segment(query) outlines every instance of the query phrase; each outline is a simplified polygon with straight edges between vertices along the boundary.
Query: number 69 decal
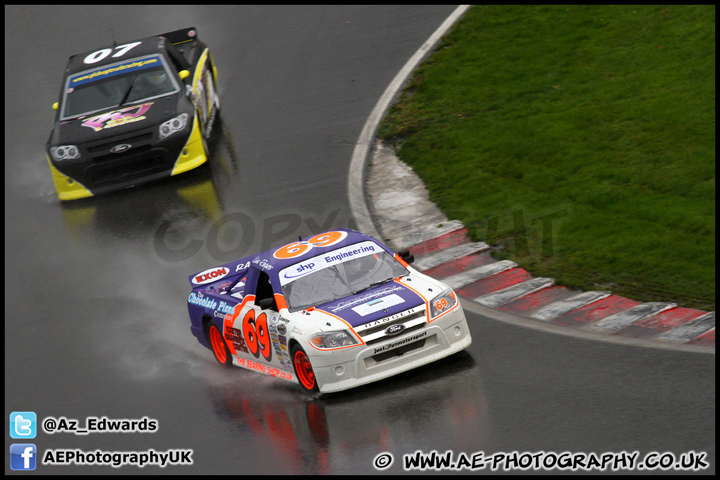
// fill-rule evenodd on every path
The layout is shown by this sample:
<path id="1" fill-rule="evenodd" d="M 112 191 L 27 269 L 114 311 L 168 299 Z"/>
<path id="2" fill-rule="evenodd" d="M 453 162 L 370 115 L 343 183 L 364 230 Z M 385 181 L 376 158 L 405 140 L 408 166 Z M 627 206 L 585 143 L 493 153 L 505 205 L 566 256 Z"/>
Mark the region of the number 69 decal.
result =
<path id="1" fill-rule="evenodd" d="M 242 332 L 247 346 L 251 353 L 258 359 L 260 354 L 269 362 L 272 360 L 272 347 L 267 324 L 267 315 L 263 312 L 255 317 L 256 311 L 251 309 L 244 316 L 242 324 Z"/>
<path id="2" fill-rule="evenodd" d="M 337 244 L 347 236 L 347 232 L 333 231 L 317 235 L 305 241 L 294 242 L 280 248 L 273 253 L 273 257 L 280 259 L 289 259 L 301 256 L 310 250 L 315 247 L 326 247 Z"/>
<path id="3" fill-rule="evenodd" d="M 96 63 L 106 58 L 113 50 L 109 48 L 106 48 L 87 55 L 84 60 L 83 60 L 85 64 L 91 64 Z M 139 45 L 143 42 L 135 42 L 131 43 L 114 47 L 117 52 L 111 56 L 114 58 L 121 57 L 130 50 L 138 45 Z"/>

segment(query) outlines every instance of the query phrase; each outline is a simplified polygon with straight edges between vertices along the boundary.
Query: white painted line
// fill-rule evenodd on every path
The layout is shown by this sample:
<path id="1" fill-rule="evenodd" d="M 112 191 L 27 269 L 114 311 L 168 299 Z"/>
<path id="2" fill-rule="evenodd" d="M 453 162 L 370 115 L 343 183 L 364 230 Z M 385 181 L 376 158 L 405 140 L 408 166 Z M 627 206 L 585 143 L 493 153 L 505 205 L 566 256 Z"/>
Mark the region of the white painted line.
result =
<path id="1" fill-rule="evenodd" d="M 427 254 L 424 254 L 422 258 L 416 260 L 413 265 L 417 270 L 427 270 L 456 259 L 489 249 L 490 248 L 485 242 L 474 242 L 458 245 L 451 248 L 445 249 Z"/>
<path id="2" fill-rule="evenodd" d="M 390 103 L 414 69 L 432 49 L 440 39 L 465 12 L 470 5 L 460 5 L 452 13 L 406 63 L 389 85 L 377 103 L 367 120 L 359 137 L 352 156 L 348 178 L 348 193 L 351 212 L 357 224 L 358 230 L 379 239 L 382 238 L 375 227 L 371 217 L 364 192 L 365 178 L 365 167 L 369 152 L 378 124 L 389 107 Z"/>
<path id="3" fill-rule="evenodd" d="M 457 289 L 474 282 L 502 272 L 516 267 L 517 263 L 507 260 L 503 260 L 490 264 L 481 266 L 474 269 L 451 276 L 441 280 L 452 288 Z"/>
<path id="4" fill-rule="evenodd" d="M 492 308 L 496 308 L 526 295 L 545 289 L 554 285 L 554 278 L 533 278 L 524 282 L 514 285 L 505 288 L 473 299 L 477 302 Z"/>
<path id="5" fill-rule="evenodd" d="M 551 303 L 541 308 L 531 315 L 531 318 L 544 321 L 549 321 L 573 310 L 588 305 L 611 295 L 610 291 L 588 291 L 573 296 L 566 299 Z"/>
<path id="6" fill-rule="evenodd" d="M 715 312 L 709 312 L 703 315 L 675 328 L 661 334 L 654 339 L 659 340 L 684 343 L 715 328 Z"/>
<path id="7" fill-rule="evenodd" d="M 676 307 L 676 304 L 663 302 L 647 302 L 609 316 L 602 319 L 589 326 L 589 329 L 611 333 L 619 330 L 637 321 L 645 319 L 669 309 Z"/>
<path id="8" fill-rule="evenodd" d="M 459 220 L 454 220 L 450 221 L 446 221 L 441 224 L 419 231 L 417 231 L 403 237 L 395 243 L 408 247 L 413 246 L 439 236 L 464 228 L 464 225 Z"/>

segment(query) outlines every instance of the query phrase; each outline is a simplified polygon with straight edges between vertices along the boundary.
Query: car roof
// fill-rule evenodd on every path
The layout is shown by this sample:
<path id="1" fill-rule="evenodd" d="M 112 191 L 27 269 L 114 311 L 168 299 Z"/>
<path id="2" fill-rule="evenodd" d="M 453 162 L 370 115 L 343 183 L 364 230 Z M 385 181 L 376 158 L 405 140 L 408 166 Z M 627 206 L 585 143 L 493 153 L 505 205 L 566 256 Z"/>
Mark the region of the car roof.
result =
<path id="1" fill-rule="evenodd" d="M 262 265 L 269 265 L 275 273 L 287 267 L 304 261 L 310 258 L 350 245 L 366 241 L 373 241 L 385 249 L 392 254 L 382 243 L 372 237 L 360 232 L 350 229 L 342 228 L 303 238 L 304 242 L 323 235 L 334 232 L 342 232 L 346 233 L 346 237 L 326 248 L 311 248 L 301 255 L 295 256 L 291 258 L 283 259 L 275 257 L 274 253 L 287 245 L 265 251 L 255 256 L 251 261 L 255 266 L 259 266 L 262 270 Z M 291 242 L 289 245 L 297 242 Z"/>
<path id="2" fill-rule="evenodd" d="M 96 48 L 70 57 L 66 69 L 66 74 L 68 75 L 83 71 L 94 69 L 102 66 L 116 63 L 147 55 L 160 53 L 164 51 L 166 40 L 159 36 L 153 36 L 131 42 L 126 42 L 119 45 L 111 45 L 100 48 Z M 104 49 L 114 50 L 118 46 L 130 44 L 135 42 L 142 42 L 138 45 L 133 47 L 127 54 L 119 58 L 113 57 L 111 53 L 101 60 L 93 63 L 85 63 L 85 58 L 89 55 L 100 51 Z"/>
<path id="3" fill-rule="evenodd" d="M 392 255 L 392 251 L 382 243 L 376 239 L 368 235 L 351 229 L 343 228 L 339 228 L 331 231 L 309 236 L 298 240 L 305 242 L 328 233 L 337 232 L 342 232 L 346 235 L 339 241 L 331 245 L 327 248 L 311 248 L 306 252 L 300 255 L 285 259 L 280 259 L 274 256 L 274 253 L 283 248 L 296 242 L 267 250 L 258 254 L 252 255 L 221 265 L 215 268 L 229 268 L 229 276 L 247 272 L 247 268 L 252 267 L 265 272 L 272 276 L 276 277 L 281 270 L 287 267 L 324 253 L 329 252 L 350 245 L 366 241 L 372 241 Z M 190 283 L 197 273 L 189 277 Z"/>

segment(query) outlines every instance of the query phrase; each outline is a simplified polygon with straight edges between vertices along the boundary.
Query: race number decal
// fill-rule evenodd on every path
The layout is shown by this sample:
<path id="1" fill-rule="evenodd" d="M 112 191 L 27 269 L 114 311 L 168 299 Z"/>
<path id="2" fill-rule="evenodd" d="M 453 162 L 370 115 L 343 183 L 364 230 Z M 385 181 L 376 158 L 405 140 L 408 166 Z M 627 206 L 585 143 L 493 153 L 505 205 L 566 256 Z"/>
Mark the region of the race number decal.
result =
<path id="1" fill-rule="evenodd" d="M 341 241 L 347 236 L 347 232 L 333 231 L 314 236 L 306 241 L 295 242 L 280 248 L 273 253 L 273 257 L 280 259 L 289 259 L 302 256 L 314 247 L 328 247 L 336 244 Z"/>
<path id="2" fill-rule="evenodd" d="M 112 53 L 112 49 L 106 48 L 87 55 L 84 60 L 84 64 L 91 64 L 96 63 L 104 59 Z M 112 56 L 114 58 L 120 57 L 127 53 L 130 50 L 138 45 L 139 45 L 143 42 L 135 42 L 131 43 L 114 47 L 116 51 Z"/>
<path id="3" fill-rule="evenodd" d="M 267 322 L 267 315 L 263 312 L 255 318 L 255 310 L 250 309 L 244 316 L 242 324 L 242 332 L 249 350 L 257 359 L 261 354 L 269 363 L 272 359 L 272 348 Z"/>
<path id="4" fill-rule="evenodd" d="M 435 306 L 438 311 L 441 311 L 445 309 L 448 305 L 446 299 L 445 300 L 444 298 L 440 300 L 435 302 Z"/>

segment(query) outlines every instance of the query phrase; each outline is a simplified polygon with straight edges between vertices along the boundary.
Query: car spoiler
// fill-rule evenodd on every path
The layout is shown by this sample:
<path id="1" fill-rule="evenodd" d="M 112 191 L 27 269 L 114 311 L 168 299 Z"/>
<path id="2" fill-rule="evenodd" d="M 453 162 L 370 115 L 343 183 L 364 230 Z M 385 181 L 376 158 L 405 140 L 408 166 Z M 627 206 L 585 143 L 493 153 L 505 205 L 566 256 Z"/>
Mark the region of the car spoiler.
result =
<path id="1" fill-rule="evenodd" d="M 174 45 L 176 45 L 188 42 L 195 40 L 198 40 L 197 31 L 194 26 L 186 28 L 158 35 L 165 38 L 169 41 Z"/>

